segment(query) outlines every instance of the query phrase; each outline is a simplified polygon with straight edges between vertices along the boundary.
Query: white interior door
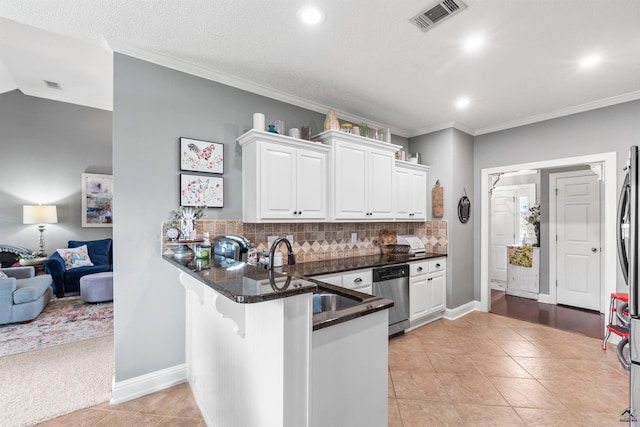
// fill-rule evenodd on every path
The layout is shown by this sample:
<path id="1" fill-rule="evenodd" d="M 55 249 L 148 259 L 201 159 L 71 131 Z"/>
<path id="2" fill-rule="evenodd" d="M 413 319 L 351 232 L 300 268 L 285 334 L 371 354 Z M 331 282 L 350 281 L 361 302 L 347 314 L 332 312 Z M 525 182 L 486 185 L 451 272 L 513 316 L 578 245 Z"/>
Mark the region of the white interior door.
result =
<path id="1" fill-rule="evenodd" d="M 492 193 L 491 204 L 492 208 L 491 215 L 491 280 L 507 282 L 507 245 L 515 244 L 515 222 L 514 218 L 516 211 L 516 203 L 515 190 L 511 188 L 500 189 L 496 187 Z"/>
<path id="2" fill-rule="evenodd" d="M 557 303 L 594 310 L 600 310 L 600 183 L 595 175 L 585 175 L 572 177 L 557 177 L 556 206 L 557 259 L 556 263 L 557 295 Z"/>

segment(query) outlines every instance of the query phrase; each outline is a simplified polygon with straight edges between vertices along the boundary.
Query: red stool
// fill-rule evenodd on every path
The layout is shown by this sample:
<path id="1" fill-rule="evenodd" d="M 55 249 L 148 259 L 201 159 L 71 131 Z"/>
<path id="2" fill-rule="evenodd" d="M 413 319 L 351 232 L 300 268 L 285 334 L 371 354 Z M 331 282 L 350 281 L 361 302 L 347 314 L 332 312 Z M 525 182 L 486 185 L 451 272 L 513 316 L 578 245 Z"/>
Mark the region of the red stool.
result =
<path id="1" fill-rule="evenodd" d="M 628 338 L 629 334 L 628 305 L 628 293 L 612 293 L 610 300 L 610 312 L 605 334 L 602 345 L 602 350 L 606 352 L 606 344 L 612 332 L 617 335 L 623 338 Z M 617 305 L 621 302 L 620 306 Z"/>

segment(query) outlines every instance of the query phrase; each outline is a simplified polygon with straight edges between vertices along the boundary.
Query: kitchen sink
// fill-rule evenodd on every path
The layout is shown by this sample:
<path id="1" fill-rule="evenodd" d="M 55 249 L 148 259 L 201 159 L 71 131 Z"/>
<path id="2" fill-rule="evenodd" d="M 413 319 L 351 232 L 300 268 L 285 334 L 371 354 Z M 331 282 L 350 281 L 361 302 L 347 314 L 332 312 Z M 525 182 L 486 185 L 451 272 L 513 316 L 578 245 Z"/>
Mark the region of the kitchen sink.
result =
<path id="1" fill-rule="evenodd" d="M 320 289 L 313 294 L 313 312 L 317 313 L 329 311 L 336 311 L 352 307 L 361 303 L 361 301 L 341 295 L 327 292 L 327 291 Z"/>

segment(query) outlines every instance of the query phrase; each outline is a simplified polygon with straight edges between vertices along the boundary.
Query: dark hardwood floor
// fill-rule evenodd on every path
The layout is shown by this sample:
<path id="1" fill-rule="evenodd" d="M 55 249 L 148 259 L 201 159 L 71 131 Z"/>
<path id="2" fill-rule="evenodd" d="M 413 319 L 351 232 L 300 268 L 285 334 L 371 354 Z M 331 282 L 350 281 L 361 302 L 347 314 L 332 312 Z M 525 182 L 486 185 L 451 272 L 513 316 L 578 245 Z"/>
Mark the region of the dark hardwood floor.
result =
<path id="1" fill-rule="evenodd" d="M 495 314 L 561 329 L 579 333 L 596 338 L 603 338 L 603 329 L 604 315 L 599 312 L 566 306 L 539 303 L 535 300 L 508 295 L 504 291 L 492 290 L 491 312 Z"/>

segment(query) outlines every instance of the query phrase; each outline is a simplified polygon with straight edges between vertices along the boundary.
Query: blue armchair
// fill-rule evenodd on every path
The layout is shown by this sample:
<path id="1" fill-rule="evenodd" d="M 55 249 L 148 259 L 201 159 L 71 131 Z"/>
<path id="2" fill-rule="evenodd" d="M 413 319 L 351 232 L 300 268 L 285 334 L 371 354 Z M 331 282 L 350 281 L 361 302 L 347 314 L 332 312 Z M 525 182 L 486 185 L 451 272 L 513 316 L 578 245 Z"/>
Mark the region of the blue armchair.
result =
<path id="1" fill-rule="evenodd" d="M 29 321 L 37 317 L 50 301 L 52 293 L 51 289 L 52 279 L 50 275 L 40 275 L 36 276 L 34 267 L 28 266 L 26 267 L 4 268 L 0 268 L 1 272 L 5 273 L 8 277 L 4 278 L 0 278 L 0 324 Z"/>
<path id="2" fill-rule="evenodd" d="M 55 251 L 50 258 L 45 261 L 45 268 L 48 274 L 52 275 L 54 289 L 56 296 L 62 297 L 67 293 L 73 293 L 80 292 L 80 278 L 86 275 L 103 272 L 113 271 L 112 239 L 107 239 L 88 241 L 68 241 L 68 248 L 76 248 L 86 244 L 89 256 L 94 265 L 78 267 L 66 270 L 63 258 Z"/>

